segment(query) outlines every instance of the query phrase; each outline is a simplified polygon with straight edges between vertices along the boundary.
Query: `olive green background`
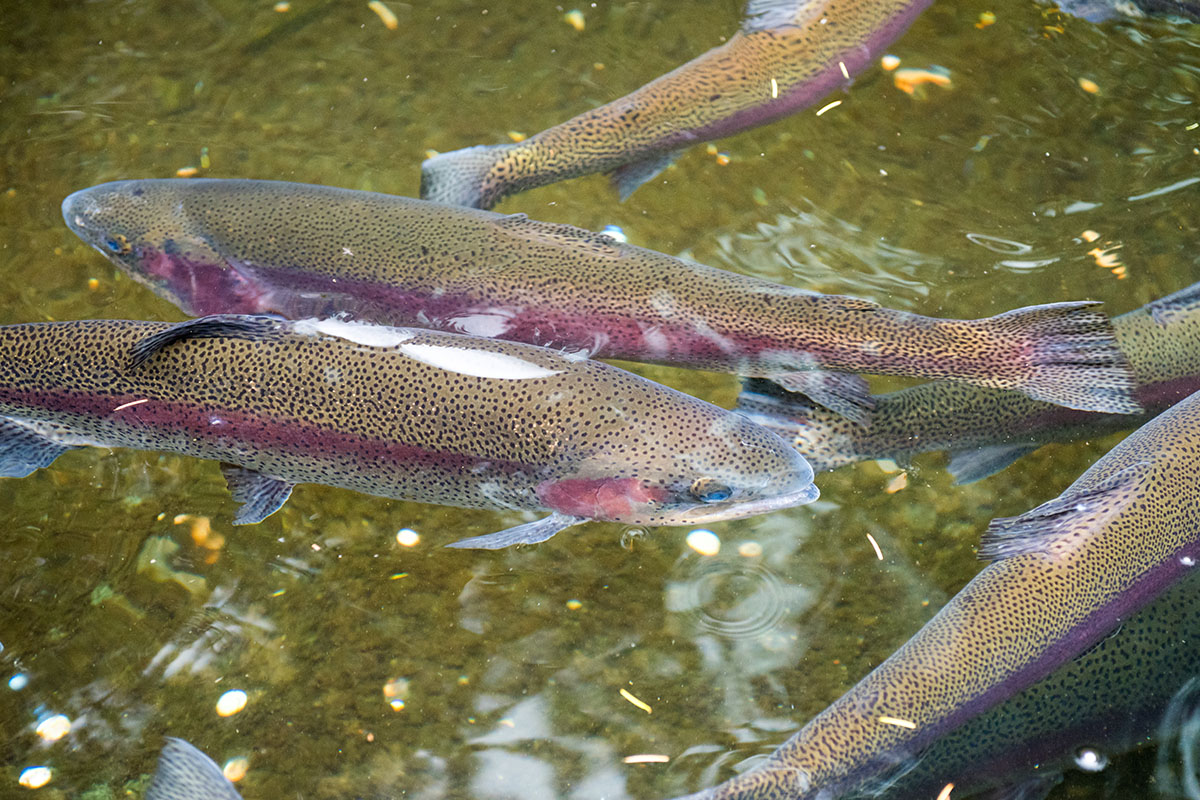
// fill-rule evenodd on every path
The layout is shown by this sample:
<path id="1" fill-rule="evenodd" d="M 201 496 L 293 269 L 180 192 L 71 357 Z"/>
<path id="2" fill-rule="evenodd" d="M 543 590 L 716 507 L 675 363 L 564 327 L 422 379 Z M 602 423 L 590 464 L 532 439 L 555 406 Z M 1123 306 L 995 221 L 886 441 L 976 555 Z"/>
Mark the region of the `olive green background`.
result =
<path id="1" fill-rule="evenodd" d="M 1114 441 L 1108 440 L 1047 447 L 987 482 L 951 487 L 940 455 L 922 457 L 899 492 L 884 491 L 892 477 L 870 463 L 817 477 L 824 497 L 815 505 L 713 527 L 724 547 L 713 559 L 688 549 L 685 528 L 632 532 L 607 523 L 575 528 L 538 547 L 492 553 L 444 550 L 441 544 L 519 523 L 515 515 L 408 504 L 307 485 L 263 525 L 232 529 L 233 506 L 214 464 L 143 452 L 75 451 L 27 479 L 0 481 L 0 677 L 29 676 L 20 692 L 0 683 L 0 796 L 119 798 L 145 781 L 165 734 L 187 738 L 219 761 L 249 757 L 246 798 L 665 798 L 716 783 L 747 758 L 769 751 L 897 647 L 980 567 L 973 552 L 990 517 L 1016 514 L 1056 495 Z M 813 110 L 719 143 L 729 165 L 698 147 L 622 205 L 599 175 L 511 197 L 498 209 L 595 229 L 618 224 L 633 243 L 818 291 L 845 292 L 930 315 L 976 317 L 1031 303 L 1096 298 L 1116 315 L 1200 279 L 1197 251 L 1198 29 L 1156 20 L 1091 25 L 1024 0 L 937 2 L 892 49 L 907 68 L 946 67 L 954 87 L 906 96 L 879 67 L 860 75 L 839 106 L 818 117 Z M 295 0 L 284 14 L 263 0 L 102 0 L 3 4 L 0 18 L 0 323 L 95 317 L 181 319 L 179 312 L 128 280 L 66 230 L 58 206 L 68 192 L 114 178 L 169 177 L 188 165 L 207 176 L 283 179 L 415 195 L 424 153 L 530 134 L 628 92 L 720 42 L 737 28 L 738 2 L 599 1 L 582 5 L 587 27 L 576 32 L 553 2 L 390 2 L 400 26 L 389 31 L 364 2 Z M 1055 798 L 1143 794 L 1153 769 L 1136 757 L 1056 790 Z M 730 376 L 638 367 L 640 372 L 729 407 L 738 388 Z M 215 551 L 194 544 L 178 514 L 205 516 L 226 544 Z M 33 729 L 49 713 L 66 713 L 76 724 L 66 740 L 42 744 Z M 233 687 L 249 693 L 247 709 L 230 719 L 215 715 L 216 698 Z M 55 779 L 36 793 L 16 788 L 21 768 L 48 764 Z M 1095 263 L 1091 248 L 1116 248 L 1126 279 Z M 383 686 L 402 678 L 405 708 L 391 709 Z M 624 764 L 625 755 L 667 754 L 670 763 Z M 417 547 L 396 544 L 399 528 L 419 531 Z M 652 706 L 649 714 L 621 698 L 621 688 Z M 996 12 L 995 25 L 976 27 L 983 11 Z"/>

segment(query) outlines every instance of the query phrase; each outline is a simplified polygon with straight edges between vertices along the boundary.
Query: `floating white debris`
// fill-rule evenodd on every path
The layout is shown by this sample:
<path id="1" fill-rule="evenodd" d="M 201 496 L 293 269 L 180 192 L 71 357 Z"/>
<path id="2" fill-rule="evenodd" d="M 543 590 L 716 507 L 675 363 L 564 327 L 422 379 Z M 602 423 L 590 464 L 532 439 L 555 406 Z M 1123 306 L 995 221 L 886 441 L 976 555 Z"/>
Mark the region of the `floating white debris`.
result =
<path id="1" fill-rule="evenodd" d="M 43 787 L 51 781 L 52 777 L 52 772 L 50 768 L 45 766 L 32 766 L 24 769 L 20 774 L 18 781 L 20 785 L 26 788 L 35 789 Z"/>
<path id="2" fill-rule="evenodd" d="M 28 676 L 23 673 L 17 673 L 10 678 L 8 682 L 8 687 L 14 691 L 19 691 L 23 689 L 27 686 L 29 681 Z"/>
<path id="3" fill-rule="evenodd" d="M 702 529 L 697 529 L 692 531 L 687 535 L 686 540 L 687 545 L 696 552 L 702 555 L 709 556 L 714 556 L 719 553 L 721 544 L 719 537 L 712 530 Z"/>
<path id="4" fill-rule="evenodd" d="M 1076 765 L 1082 770 L 1089 772 L 1099 772 L 1105 769 L 1108 764 L 1108 758 L 1103 754 L 1092 748 L 1083 748 L 1077 754 L 1075 760 Z"/>
<path id="5" fill-rule="evenodd" d="M 67 716 L 60 714 L 55 714 L 41 721 L 36 728 L 36 732 L 43 740 L 50 741 L 57 741 L 65 736 L 70 732 L 72 722 Z"/>
<path id="6" fill-rule="evenodd" d="M 601 233 L 607 236 L 616 242 L 621 243 L 626 243 L 628 239 L 626 234 L 620 226 L 610 224 L 604 226 Z"/>
<path id="7" fill-rule="evenodd" d="M 249 758 L 242 756 L 238 756 L 227 761 L 222 768 L 222 772 L 226 779 L 233 783 L 236 783 L 242 780 L 248 772 L 249 764 Z"/>
<path id="8" fill-rule="evenodd" d="M 216 704 L 216 711 L 220 716 L 225 717 L 231 716 L 240 712 L 245 708 L 248 698 L 246 693 L 241 690 L 230 690 L 221 695 Z"/>
<path id="9" fill-rule="evenodd" d="M 409 528 L 403 528 L 396 532 L 396 539 L 399 545 L 406 547 L 412 547 L 419 543 L 420 537 L 416 531 Z"/>

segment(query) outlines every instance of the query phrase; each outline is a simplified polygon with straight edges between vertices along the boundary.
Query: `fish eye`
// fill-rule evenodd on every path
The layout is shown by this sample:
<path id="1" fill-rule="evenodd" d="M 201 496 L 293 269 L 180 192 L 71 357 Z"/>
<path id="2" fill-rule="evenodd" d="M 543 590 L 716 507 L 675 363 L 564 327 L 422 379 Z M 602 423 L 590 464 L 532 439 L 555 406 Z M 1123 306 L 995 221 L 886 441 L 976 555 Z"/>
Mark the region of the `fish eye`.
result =
<path id="1" fill-rule="evenodd" d="M 704 503 L 715 503 L 724 501 L 732 497 L 732 490 L 727 486 L 711 478 L 703 477 L 694 481 L 689 491 L 693 498 Z"/>
<path id="2" fill-rule="evenodd" d="M 126 237 L 119 234 L 115 234 L 105 239 L 104 244 L 113 254 L 123 255 L 129 253 L 132 249 Z"/>

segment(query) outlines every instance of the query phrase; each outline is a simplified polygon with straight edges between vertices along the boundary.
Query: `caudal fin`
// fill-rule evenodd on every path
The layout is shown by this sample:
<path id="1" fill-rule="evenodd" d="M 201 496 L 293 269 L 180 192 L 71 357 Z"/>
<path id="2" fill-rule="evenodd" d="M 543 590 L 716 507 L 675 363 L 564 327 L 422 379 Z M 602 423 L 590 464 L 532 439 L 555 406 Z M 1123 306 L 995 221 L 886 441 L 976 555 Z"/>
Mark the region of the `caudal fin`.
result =
<path id="1" fill-rule="evenodd" d="M 514 144 L 475 146 L 436 155 L 422 162 L 421 199 L 448 204 L 484 209 L 489 209 L 510 192 L 510 181 L 518 165 L 506 163 L 511 152 L 515 148 Z"/>
<path id="2" fill-rule="evenodd" d="M 982 384 L 1016 389 L 1036 399 L 1080 410 L 1110 413 L 1139 413 L 1142 409 L 1132 395 L 1135 384 L 1126 358 L 1118 348 L 1108 318 L 1096 309 L 1099 303 L 1084 301 L 1050 304 L 1020 308 L 982 321 L 996 336 L 1014 342 L 1021 354 L 1020 365 L 1010 382 L 978 381 Z"/>

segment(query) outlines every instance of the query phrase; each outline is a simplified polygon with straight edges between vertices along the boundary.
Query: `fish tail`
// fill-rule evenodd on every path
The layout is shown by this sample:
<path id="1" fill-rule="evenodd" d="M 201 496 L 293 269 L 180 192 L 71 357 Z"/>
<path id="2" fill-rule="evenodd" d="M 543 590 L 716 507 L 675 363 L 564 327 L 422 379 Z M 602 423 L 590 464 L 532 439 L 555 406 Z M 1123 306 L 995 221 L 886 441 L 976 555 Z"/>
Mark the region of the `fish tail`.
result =
<path id="1" fill-rule="evenodd" d="M 1133 395 L 1135 383 L 1125 356 L 1118 348 L 1111 325 L 1106 315 L 1096 309 L 1099 303 L 1084 301 L 1048 304 L 1021 308 L 980 321 L 997 338 L 1015 343 L 1020 355 L 1017 373 L 1005 388 L 1014 388 L 1035 399 L 1075 409 L 1108 413 L 1137 413 L 1142 410 Z"/>
<path id="2" fill-rule="evenodd" d="M 511 144 L 479 145 L 439 154 L 425 160 L 422 164 L 420 195 L 425 200 L 488 210 L 507 195 L 518 189 L 513 185 L 521 167 L 516 143 Z"/>

